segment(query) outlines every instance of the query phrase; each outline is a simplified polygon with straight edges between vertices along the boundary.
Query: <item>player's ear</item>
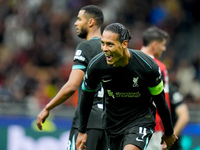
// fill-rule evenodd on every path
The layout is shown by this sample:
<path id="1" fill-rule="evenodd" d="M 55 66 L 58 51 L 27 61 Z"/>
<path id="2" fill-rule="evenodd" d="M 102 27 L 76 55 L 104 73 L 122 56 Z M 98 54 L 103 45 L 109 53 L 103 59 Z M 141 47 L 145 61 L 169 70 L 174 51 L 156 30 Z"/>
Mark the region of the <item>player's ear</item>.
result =
<path id="1" fill-rule="evenodd" d="M 88 21 L 88 26 L 91 27 L 95 24 L 95 19 L 94 18 L 90 18 Z"/>
<path id="2" fill-rule="evenodd" d="M 158 41 L 153 41 L 151 44 L 154 49 L 158 44 Z"/>
<path id="3" fill-rule="evenodd" d="M 122 47 L 125 48 L 129 47 L 128 46 L 128 41 L 126 40 L 125 39 L 122 43 Z"/>

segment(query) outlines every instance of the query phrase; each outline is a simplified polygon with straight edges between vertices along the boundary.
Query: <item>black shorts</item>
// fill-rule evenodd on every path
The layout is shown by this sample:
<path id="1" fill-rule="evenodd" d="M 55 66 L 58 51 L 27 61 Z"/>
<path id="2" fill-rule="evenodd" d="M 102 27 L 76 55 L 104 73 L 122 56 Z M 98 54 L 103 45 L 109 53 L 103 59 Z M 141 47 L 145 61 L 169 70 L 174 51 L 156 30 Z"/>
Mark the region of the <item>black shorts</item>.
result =
<path id="1" fill-rule="evenodd" d="M 132 127 L 132 128 L 125 130 L 124 134 L 114 137 L 110 137 L 108 136 L 110 144 L 110 150 L 123 150 L 126 145 L 131 144 L 136 146 L 142 150 L 146 148 L 149 142 L 151 137 L 154 132 L 154 128 L 150 129 L 152 128 L 136 127 Z"/>
<path id="2" fill-rule="evenodd" d="M 100 129 L 87 129 L 86 134 L 87 132 L 87 141 L 85 145 L 86 145 L 86 149 L 89 150 L 108 150 L 108 142 L 107 137 L 104 130 Z M 72 128 L 70 132 L 69 140 L 68 143 L 67 150 L 76 150 L 76 141 L 78 134 L 78 129 L 76 128 Z"/>

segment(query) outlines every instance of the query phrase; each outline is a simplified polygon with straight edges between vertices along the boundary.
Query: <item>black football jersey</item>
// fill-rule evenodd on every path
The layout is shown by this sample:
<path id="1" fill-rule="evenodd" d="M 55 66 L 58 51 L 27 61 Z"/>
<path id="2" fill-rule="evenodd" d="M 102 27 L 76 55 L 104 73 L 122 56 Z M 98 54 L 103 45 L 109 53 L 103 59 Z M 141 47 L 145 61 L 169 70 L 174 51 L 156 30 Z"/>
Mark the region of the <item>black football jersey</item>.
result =
<path id="1" fill-rule="evenodd" d="M 84 71 L 85 72 L 88 66 L 89 61 L 96 55 L 102 52 L 101 47 L 101 39 L 99 38 L 92 38 L 91 40 L 85 41 L 81 43 L 77 46 L 76 51 L 74 57 L 74 64 L 72 68 L 73 69 L 79 69 Z M 97 128 L 102 129 L 102 120 L 101 118 L 103 106 L 102 102 L 103 94 L 103 89 L 99 84 L 97 88 L 96 87 L 96 92 L 94 98 L 93 104 L 88 123 L 87 128 Z M 79 122 L 79 117 L 80 119 L 79 112 L 79 107 L 80 99 L 82 91 L 81 84 L 78 89 L 78 105 L 75 113 L 75 117 L 73 118 L 72 127 L 77 128 L 78 128 Z"/>
<path id="2" fill-rule="evenodd" d="M 133 50 L 129 49 L 131 56 L 130 60 L 127 66 L 123 67 L 117 67 L 111 66 L 107 64 L 106 59 L 104 53 L 100 53 L 94 58 L 92 60 L 88 66 L 88 69 L 85 76 L 85 80 L 83 86 L 83 90 L 89 92 L 95 89 L 99 82 L 101 82 L 104 89 L 105 99 L 105 104 L 104 123 L 106 129 L 108 133 L 113 134 L 118 134 L 123 133 L 124 130 L 135 125 L 148 125 L 155 126 L 155 107 L 152 102 L 152 95 L 156 95 L 160 94 L 163 90 L 163 85 L 161 77 L 161 73 L 158 66 L 152 58 L 142 52 L 137 50 Z"/>

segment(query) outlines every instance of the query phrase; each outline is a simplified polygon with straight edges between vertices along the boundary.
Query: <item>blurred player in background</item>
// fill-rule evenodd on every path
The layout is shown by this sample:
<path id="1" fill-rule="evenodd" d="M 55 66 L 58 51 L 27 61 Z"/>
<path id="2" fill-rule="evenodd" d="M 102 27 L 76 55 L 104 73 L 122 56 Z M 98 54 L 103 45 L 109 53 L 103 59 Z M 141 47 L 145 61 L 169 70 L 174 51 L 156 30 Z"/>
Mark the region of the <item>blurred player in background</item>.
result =
<path id="1" fill-rule="evenodd" d="M 166 45 L 168 37 L 168 33 L 156 27 L 149 27 L 151 28 L 147 28 L 143 33 L 143 45 L 141 49 L 141 51 L 147 54 L 153 58 L 160 68 L 162 76 L 162 78 L 164 82 L 164 86 L 165 98 L 170 109 L 169 89 L 169 82 L 168 73 L 165 64 L 164 64 L 157 58 L 160 58 L 164 50 L 165 52 L 166 48 Z M 156 121 L 155 132 L 153 135 L 147 148 L 147 150 L 162 150 L 162 145 L 160 144 L 162 135 L 164 131 L 163 125 L 160 117 L 157 111 L 156 112 Z"/>
<path id="2" fill-rule="evenodd" d="M 169 91 L 171 106 L 172 122 L 174 127 L 174 131 L 177 136 L 178 136 L 178 140 L 175 142 L 173 146 L 171 146 L 169 150 L 182 150 L 181 143 L 181 132 L 185 126 L 186 126 L 189 121 L 189 112 L 187 106 L 183 101 L 184 99 L 183 95 L 179 92 L 178 88 L 175 84 L 171 83 L 169 85 Z"/>
<path id="3" fill-rule="evenodd" d="M 165 64 L 158 60 L 166 49 L 166 45 L 168 37 L 168 33 L 156 27 L 151 27 L 147 29 L 146 29 L 143 34 L 143 46 L 140 50 L 151 56 L 156 62 L 159 66 L 161 70 L 164 83 L 164 87 L 165 97 L 169 106 L 171 109 L 172 123 L 173 121 L 174 131 L 175 135 L 179 135 L 183 128 L 187 123 L 189 120 L 189 115 L 188 110 L 186 105 L 182 102 L 183 98 L 182 96 L 175 87 L 174 88 L 171 83 L 169 87 L 169 82 L 168 73 Z M 164 130 L 161 119 L 160 118 L 157 112 L 156 114 L 156 121 L 155 132 L 147 148 L 147 150 L 160 150 L 163 148 L 160 144 L 161 137 Z M 170 149 L 171 150 L 179 150 L 180 144 L 180 139 L 178 139 L 175 143 Z M 165 148 L 165 145 L 162 146 Z"/>

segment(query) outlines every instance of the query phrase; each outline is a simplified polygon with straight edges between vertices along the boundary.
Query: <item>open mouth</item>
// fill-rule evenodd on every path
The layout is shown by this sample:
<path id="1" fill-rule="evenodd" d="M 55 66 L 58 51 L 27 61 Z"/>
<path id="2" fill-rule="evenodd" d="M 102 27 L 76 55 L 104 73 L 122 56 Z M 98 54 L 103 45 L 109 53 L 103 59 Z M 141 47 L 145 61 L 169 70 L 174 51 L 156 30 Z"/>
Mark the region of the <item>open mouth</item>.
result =
<path id="1" fill-rule="evenodd" d="M 79 29 L 77 28 L 76 27 L 76 32 L 79 33 Z"/>
<path id="2" fill-rule="evenodd" d="M 106 56 L 107 61 L 111 61 L 113 57 L 111 54 L 110 56 Z"/>

